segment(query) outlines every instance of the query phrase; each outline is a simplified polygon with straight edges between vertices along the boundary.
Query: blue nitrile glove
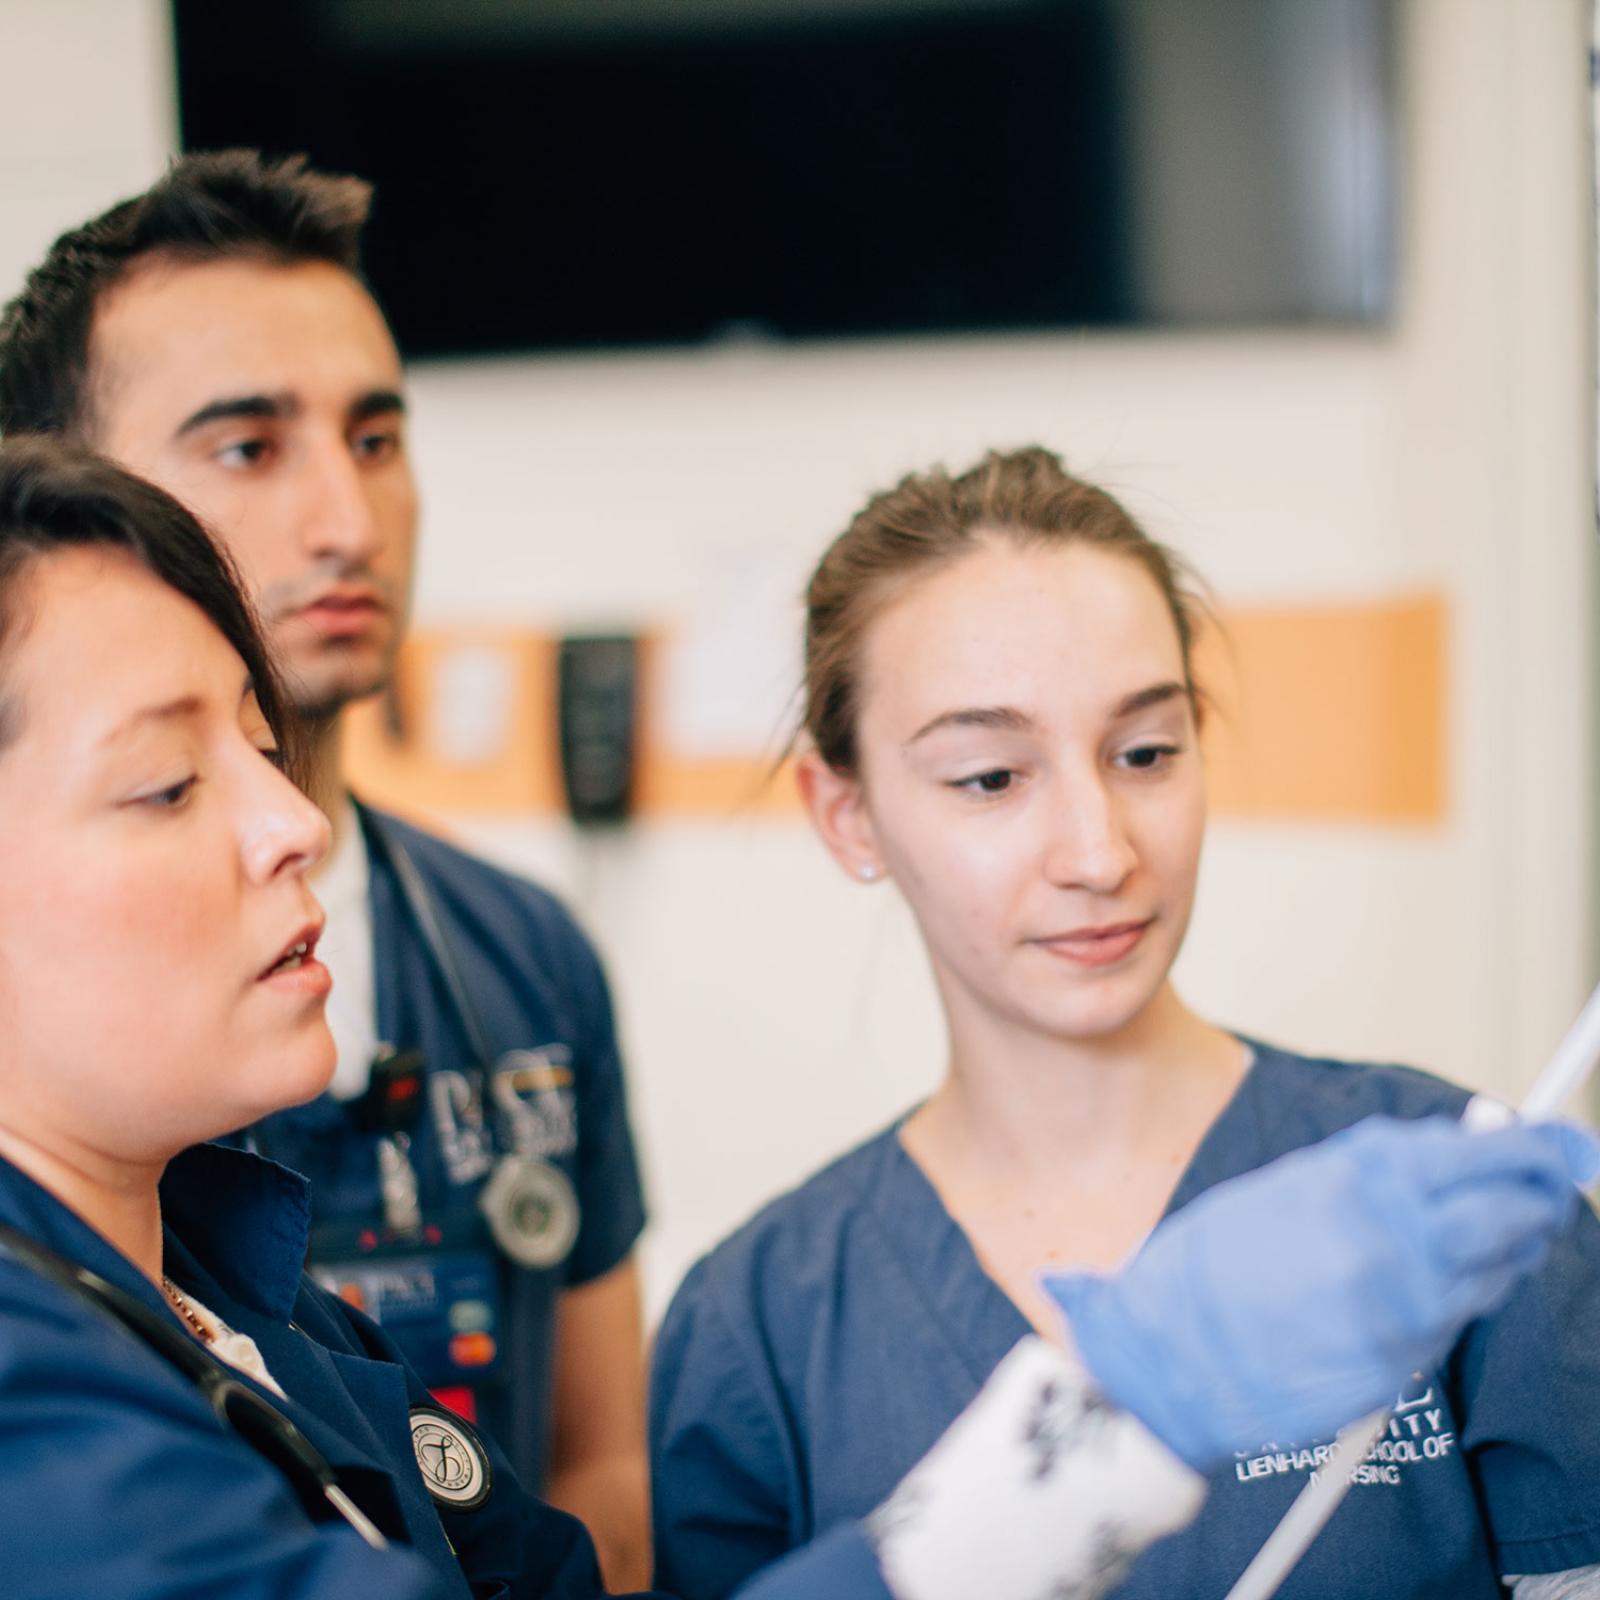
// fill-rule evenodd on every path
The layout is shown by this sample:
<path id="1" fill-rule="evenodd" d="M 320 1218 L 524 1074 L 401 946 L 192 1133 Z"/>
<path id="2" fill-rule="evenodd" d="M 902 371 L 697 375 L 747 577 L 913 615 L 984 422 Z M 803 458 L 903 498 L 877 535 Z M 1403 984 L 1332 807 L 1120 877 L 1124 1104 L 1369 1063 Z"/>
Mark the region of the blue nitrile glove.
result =
<path id="1" fill-rule="evenodd" d="M 1066 1311 L 1078 1349 L 1108 1398 L 1136 1415 L 1192 1466 L 1207 1467 L 1269 1441 L 1311 1442 L 1392 1401 L 1411 1372 L 1434 1368 L 1468 1322 L 1494 1309 L 1538 1262 L 1579 1205 L 1575 1183 L 1589 1184 L 1600 1171 L 1600 1142 L 1570 1125 L 1514 1125 L 1490 1133 L 1470 1133 L 1445 1117 L 1408 1122 L 1376 1117 L 1208 1191 L 1158 1227 L 1135 1258 L 1116 1276 L 1046 1276 L 1043 1284 Z"/>

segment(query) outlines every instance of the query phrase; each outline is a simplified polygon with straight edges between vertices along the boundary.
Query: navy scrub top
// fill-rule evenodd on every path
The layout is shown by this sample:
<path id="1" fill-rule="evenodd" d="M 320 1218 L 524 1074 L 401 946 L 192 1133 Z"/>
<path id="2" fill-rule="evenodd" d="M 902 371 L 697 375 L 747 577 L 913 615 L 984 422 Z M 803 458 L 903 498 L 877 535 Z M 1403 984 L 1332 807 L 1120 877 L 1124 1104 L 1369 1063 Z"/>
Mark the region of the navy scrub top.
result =
<path id="1" fill-rule="evenodd" d="M 236 1381 L 281 1410 L 335 1468 L 342 1486 L 392 1543 L 375 1552 L 341 1521 L 312 1522 L 277 1469 L 219 1422 L 198 1388 L 167 1361 L 79 1296 L 0 1256 L 0 1593 L 8 1600 L 194 1600 L 604 1600 L 591 1542 L 577 1520 L 524 1495 L 500 1453 L 486 1440 L 494 1477 L 486 1501 L 472 1509 L 439 1508 L 428 1495 L 413 1452 L 410 1412 L 430 1398 L 375 1326 L 301 1274 L 309 1213 L 303 1180 L 245 1152 L 209 1145 L 187 1150 L 170 1164 L 161 1187 L 166 1268 L 173 1278 L 233 1328 L 252 1337 L 287 1399 L 273 1395 L 242 1373 Z M 106 1241 L 33 1180 L 0 1157 L 0 1220 L 93 1271 L 180 1326 L 161 1293 Z M 847 1526 L 755 1581 L 745 1600 L 890 1600 L 861 1529 Z"/>
<path id="2" fill-rule="evenodd" d="M 982 1266 L 892 1127 L 775 1202 L 690 1271 L 656 1341 L 650 1404 L 658 1584 L 691 1600 L 718 1600 L 773 1557 L 873 1508 L 961 1410 L 1030 1325 Z M 1560 1571 L 1600 1561 L 1600 1226 L 1586 1209 L 1543 1267 L 1498 1314 L 1468 1329 L 1440 1370 L 1422 1375 L 1397 1398 L 1396 1416 L 1349 1497 L 1280 1592 L 1285 1600 L 1499 1600 L 1499 1575 Z M 1169 1204 L 1169 1214 L 1208 1188 L 1371 1115 L 1460 1114 L 1466 1092 L 1416 1070 L 1315 1060 L 1256 1043 L 1252 1068 L 1197 1150 Z M 1128 1600 L 1218 1600 L 1229 1588 L 1306 1482 L 1323 1441 L 1265 1441 L 1214 1475 L 1207 1503 L 1193 1526 L 1144 1553 L 1117 1595 Z"/>
<path id="3" fill-rule="evenodd" d="M 423 1222 L 435 1242 L 385 1241 L 376 1134 L 356 1127 L 351 1106 L 326 1095 L 268 1118 L 243 1136 L 251 1147 L 310 1179 L 313 1209 L 311 1265 L 331 1282 L 356 1277 L 365 1266 L 399 1262 L 437 1311 L 432 1328 L 408 1305 L 418 1337 L 394 1331 L 401 1348 L 428 1382 L 500 1441 L 525 1485 L 542 1485 L 547 1454 L 555 1311 L 560 1292 L 598 1278 L 626 1259 L 644 1225 L 644 1207 L 608 990 L 598 959 L 567 911 L 546 891 L 381 812 L 357 806 L 368 848 L 378 1036 L 398 1049 L 421 1048 L 426 1074 L 420 1113 L 408 1137 Z M 553 1104 L 529 1103 L 541 1157 L 562 1170 L 578 1201 L 580 1222 L 569 1254 L 548 1269 L 518 1266 L 496 1251 L 477 1202 L 505 1139 L 494 1092 L 481 1078 L 512 1079 L 529 1066 L 552 1068 L 571 1079 Z M 385 843 L 399 839 L 425 883 L 461 975 L 496 1054 L 492 1063 L 478 1063 L 457 1007 L 402 892 Z M 487 1369 L 430 1369 L 426 1350 L 449 1347 L 452 1289 L 490 1324 L 496 1358 Z M 380 1322 L 387 1321 L 381 1304 L 363 1306 Z"/>

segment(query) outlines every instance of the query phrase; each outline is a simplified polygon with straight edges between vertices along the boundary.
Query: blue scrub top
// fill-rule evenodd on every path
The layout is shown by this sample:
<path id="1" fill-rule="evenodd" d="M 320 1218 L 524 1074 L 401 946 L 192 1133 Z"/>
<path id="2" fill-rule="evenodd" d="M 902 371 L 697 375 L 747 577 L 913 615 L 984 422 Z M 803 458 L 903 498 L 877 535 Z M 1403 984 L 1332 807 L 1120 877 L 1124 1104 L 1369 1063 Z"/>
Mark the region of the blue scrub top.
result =
<path id="1" fill-rule="evenodd" d="M 964 1407 L 1029 1324 L 992 1279 L 891 1127 L 767 1208 L 692 1270 L 672 1304 L 656 1343 L 650 1403 L 658 1584 L 690 1600 L 718 1600 L 773 1557 L 873 1508 Z M 1439 1371 L 1422 1375 L 1397 1398 L 1396 1418 L 1343 1506 L 1280 1592 L 1285 1600 L 1500 1600 L 1499 1575 L 1559 1571 L 1600 1561 L 1600 1227 L 1586 1209 L 1543 1267 L 1497 1315 L 1469 1328 Z M 1256 1043 L 1252 1068 L 1197 1150 L 1169 1203 L 1169 1214 L 1212 1186 L 1372 1115 L 1459 1114 L 1466 1092 L 1416 1070 L 1315 1060 Z M 1214 1475 L 1207 1503 L 1191 1528 L 1146 1552 L 1116 1595 L 1132 1600 L 1215 1600 L 1226 1592 L 1308 1479 L 1323 1441 L 1265 1441 Z"/>
<path id="2" fill-rule="evenodd" d="M 430 1398 L 377 1327 L 301 1274 L 309 1214 L 304 1182 L 295 1175 L 239 1150 L 201 1145 L 172 1161 L 162 1184 L 165 1266 L 176 1282 L 257 1345 L 285 1399 L 238 1373 L 237 1382 L 281 1410 L 334 1468 L 343 1488 L 392 1543 L 375 1552 L 341 1521 L 312 1521 L 279 1471 L 219 1421 L 197 1387 L 165 1359 L 79 1296 L 5 1256 L 0 1262 L 0 1591 L 9 1600 L 103 1597 L 124 1600 L 307 1600 L 604 1600 L 590 1539 L 575 1519 L 523 1495 L 504 1457 L 485 1439 L 494 1478 L 486 1501 L 471 1511 L 436 1507 L 415 1464 L 409 1413 Z M 181 1327 L 161 1293 L 99 1235 L 26 1175 L 0 1158 L 0 1220 L 99 1275 Z M 847 1526 L 754 1582 L 746 1600 L 890 1600 L 862 1532 Z"/>
<path id="3" fill-rule="evenodd" d="M 588 941 L 559 902 L 539 888 L 398 820 L 361 805 L 357 811 L 368 845 L 378 1036 L 398 1049 L 420 1048 L 427 1068 L 421 1111 L 408 1139 L 427 1240 L 386 1240 L 376 1135 L 354 1125 L 352 1107 L 328 1095 L 271 1117 L 247 1132 L 249 1145 L 310 1179 L 313 1205 L 312 1267 L 400 1264 L 413 1291 L 407 1308 L 419 1339 L 391 1330 L 431 1384 L 471 1388 L 474 1419 L 501 1441 L 525 1484 L 542 1484 L 547 1453 L 555 1309 L 560 1292 L 600 1277 L 627 1258 L 645 1222 L 642 1190 L 627 1117 L 623 1073 L 605 977 Z M 539 1157 L 563 1171 L 578 1201 L 580 1223 L 569 1255 L 548 1269 L 517 1266 L 496 1251 L 477 1201 L 505 1141 L 492 1080 L 512 1080 L 531 1064 L 568 1078 L 551 1103 L 530 1102 Z M 460 973 L 494 1049 L 493 1062 L 477 1062 L 459 1011 L 406 901 L 385 844 L 399 839 L 424 881 Z M 421 1345 L 450 1348 L 452 1318 L 479 1312 L 468 1332 L 489 1332 L 496 1352 L 484 1372 L 430 1370 Z M 387 1322 L 383 1306 L 369 1301 L 365 1309 Z"/>

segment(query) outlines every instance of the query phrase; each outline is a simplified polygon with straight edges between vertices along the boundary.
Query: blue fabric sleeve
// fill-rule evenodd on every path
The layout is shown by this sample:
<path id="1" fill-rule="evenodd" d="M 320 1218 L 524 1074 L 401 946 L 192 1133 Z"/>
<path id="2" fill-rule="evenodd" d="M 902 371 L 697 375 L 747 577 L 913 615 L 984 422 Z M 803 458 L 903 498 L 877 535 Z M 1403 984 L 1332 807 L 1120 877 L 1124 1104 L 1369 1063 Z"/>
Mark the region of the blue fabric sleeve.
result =
<path id="1" fill-rule="evenodd" d="M 0 1282 L 0 1505 L 4 1505 L 3 1591 L 9 1600 L 98 1595 L 128 1600 L 184 1600 L 200 1593 L 219 1600 L 323 1600 L 380 1593 L 387 1600 L 444 1600 L 456 1593 L 421 1558 L 404 1549 L 373 1551 L 342 1523 L 312 1524 L 282 1477 L 244 1442 L 218 1425 L 199 1394 L 178 1386 L 156 1356 L 125 1349 L 126 1336 L 51 1305 L 53 1290 L 7 1268 Z"/>
<path id="2" fill-rule="evenodd" d="M 578 1122 L 577 1185 L 581 1219 L 578 1238 L 565 1266 L 565 1283 L 572 1288 L 597 1279 L 617 1267 L 631 1252 L 645 1224 L 644 1198 L 627 1111 L 625 1081 L 608 987 L 599 960 L 586 938 L 573 926 L 570 944 L 572 979 L 583 1024 L 583 1054 L 577 1065 Z"/>
<path id="3" fill-rule="evenodd" d="M 846 1524 L 782 1560 L 738 1592 L 737 1600 L 893 1600 L 859 1524 Z"/>
<path id="4" fill-rule="evenodd" d="M 801 1494 L 779 1402 L 763 1372 L 746 1359 L 715 1299 L 705 1262 L 691 1272 L 675 1297 L 657 1337 L 653 1356 L 650 1398 L 652 1506 L 657 1586 L 685 1600 L 723 1600 L 753 1575 L 777 1561 L 805 1535 L 793 1525 Z"/>
<path id="5" fill-rule="evenodd" d="M 1448 1370 L 1463 1435 L 1461 1442 L 1478 1481 L 1498 1572 L 1526 1574 L 1555 1572 L 1600 1562 L 1600 1225 L 1586 1206 L 1543 1266 L 1496 1315 L 1474 1326 L 1458 1345 Z"/>

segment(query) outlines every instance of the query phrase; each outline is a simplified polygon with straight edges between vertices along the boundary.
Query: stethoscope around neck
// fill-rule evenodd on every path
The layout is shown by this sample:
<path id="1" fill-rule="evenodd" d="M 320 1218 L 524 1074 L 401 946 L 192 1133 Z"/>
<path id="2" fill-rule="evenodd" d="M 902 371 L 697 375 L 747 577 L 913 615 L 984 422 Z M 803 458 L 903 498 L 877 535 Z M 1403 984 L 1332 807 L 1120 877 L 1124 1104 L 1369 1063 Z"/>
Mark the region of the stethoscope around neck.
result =
<path id="1" fill-rule="evenodd" d="M 503 1254 L 524 1267 L 543 1270 L 560 1264 L 578 1237 L 579 1201 L 568 1177 L 553 1163 L 517 1149 L 515 1136 L 501 1135 L 502 1152 L 479 1196 L 479 1206 Z M 466 1037 L 478 1101 L 487 1114 L 496 1115 L 488 1080 L 497 1055 L 427 884 L 401 839 L 379 818 L 364 809 L 357 812 L 362 826 L 387 858 L 406 907 Z M 416 1234 L 422 1228 L 417 1181 L 407 1150 L 408 1138 L 397 1125 L 379 1126 L 379 1174 L 387 1227 L 393 1235 Z M 419 1110 L 422 1062 L 418 1052 L 407 1052 L 403 1070 L 413 1080 L 405 1096 L 396 1097 L 394 1081 L 375 1081 L 366 1099 L 380 1108 L 374 1122 L 382 1118 L 382 1107 L 399 1098 Z M 394 1070 L 397 1057 L 374 1065 Z"/>
<path id="2" fill-rule="evenodd" d="M 444 986 L 468 1042 L 477 1075 L 485 1076 L 494 1058 L 494 1046 L 466 982 L 453 945 L 438 914 L 432 894 L 405 845 L 381 819 L 364 810 L 357 814 L 370 839 L 374 839 L 389 861 L 407 911 L 416 926 L 429 957 Z"/>
<path id="3" fill-rule="evenodd" d="M 208 1348 L 121 1288 L 6 1224 L 0 1224 L 0 1256 L 9 1257 L 73 1294 L 152 1349 L 196 1385 L 220 1423 L 252 1447 L 284 1476 L 313 1520 L 326 1520 L 330 1508 L 375 1549 L 388 1548 L 387 1539 L 340 1486 L 334 1469 L 283 1411 L 238 1379 Z"/>

